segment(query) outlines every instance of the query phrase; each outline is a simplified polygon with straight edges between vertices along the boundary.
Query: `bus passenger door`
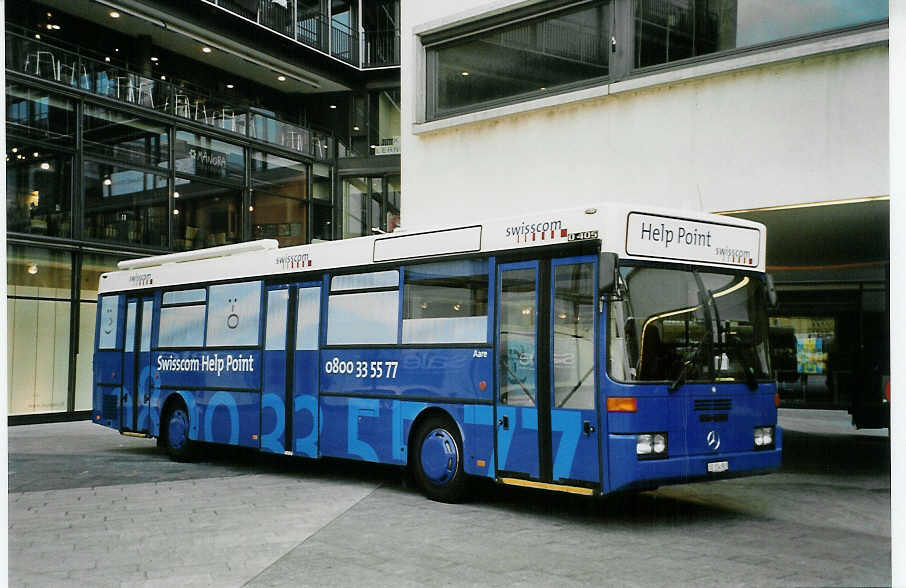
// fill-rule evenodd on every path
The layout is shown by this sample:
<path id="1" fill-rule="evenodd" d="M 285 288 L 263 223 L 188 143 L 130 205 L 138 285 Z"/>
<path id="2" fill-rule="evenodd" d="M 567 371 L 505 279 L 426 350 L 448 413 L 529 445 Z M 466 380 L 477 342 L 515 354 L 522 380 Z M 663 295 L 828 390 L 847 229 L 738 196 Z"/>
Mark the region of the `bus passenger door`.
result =
<path id="1" fill-rule="evenodd" d="M 121 429 L 125 431 L 148 432 L 150 421 L 150 353 L 151 323 L 153 308 L 153 297 L 129 297 L 126 306 L 126 329 L 124 341 L 123 366 L 123 382 L 121 412 Z"/>
<path id="2" fill-rule="evenodd" d="M 598 418 L 596 408 L 596 354 L 595 349 L 596 259 L 590 256 L 502 264 L 497 268 L 497 340 L 496 455 L 498 476 L 531 479 L 568 485 L 592 486 L 600 482 Z"/>
<path id="3" fill-rule="evenodd" d="M 596 406 L 596 299 L 596 261 L 594 257 L 574 257 L 553 260 L 551 271 L 551 310 L 550 314 L 551 336 L 551 437 L 553 456 L 553 482 L 600 482 L 598 420 Z"/>
<path id="4" fill-rule="evenodd" d="M 537 366 L 538 350 L 538 303 L 539 261 L 498 265 L 497 281 L 497 334 L 496 455 L 498 475 L 502 477 L 513 475 L 520 477 L 540 478 L 538 389 L 539 379 Z"/>
<path id="5" fill-rule="evenodd" d="M 263 373 L 260 400 L 260 430 L 259 444 L 262 451 L 277 453 L 287 453 L 291 451 L 289 441 L 292 437 L 291 411 L 286 409 L 292 406 L 291 400 L 292 382 L 292 354 L 286 351 L 293 348 L 291 338 L 295 333 L 290 325 L 294 325 L 291 300 L 295 298 L 295 288 L 285 285 L 272 287 L 267 290 L 266 308 L 265 341 L 263 357 Z"/>
<path id="6" fill-rule="evenodd" d="M 319 456 L 319 433 L 321 426 L 318 397 L 319 385 L 319 328 L 321 321 L 321 283 L 305 283 L 297 289 L 295 320 L 296 330 L 294 339 L 293 398 L 293 416 L 292 420 L 293 436 L 293 454 L 313 458 Z"/>

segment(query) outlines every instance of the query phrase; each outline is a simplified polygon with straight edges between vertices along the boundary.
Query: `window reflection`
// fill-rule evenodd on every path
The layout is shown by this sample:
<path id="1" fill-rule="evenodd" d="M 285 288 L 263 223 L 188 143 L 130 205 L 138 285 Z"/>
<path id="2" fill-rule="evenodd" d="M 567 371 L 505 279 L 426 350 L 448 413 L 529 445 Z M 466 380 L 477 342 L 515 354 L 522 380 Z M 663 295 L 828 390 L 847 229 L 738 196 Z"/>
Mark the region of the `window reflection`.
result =
<path id="1" fill-rule="evenodd" d="M 177 178 L 174 194 L 173 227 L 176 250 L 187 250 L 236 243 L 240 238 L 240 215 L 241 191 L 236 188 L 228 188 L 194 180 Z"/>
<path id="2" fill-rule="evenodd" d="M 7 132 L 13 135 L 36 138 L 62 145 L 74 145 L 75 121 L 75 110 L 74 103 L 67 99 L 58 97 L 40 89 L 29 88 L 15 84 L 7 84 L 6 89 L 6 120 Z"/>
<path id="3" fill-rule="evenodd" d="M 23 142 L 9 141 L 6 154 L 6 176 L 7 230 L 13 232 L 60 237 L 71 237 L 71 207 L 70 200 L 72 155 L 54 151 Z"/>
<path id="4" fill-rule="evenodd" d="M 85 162 L 84 182 L 85 186 L 85 237 L 90 239 L 107 240 L 166 248 L 168 244 L 168 216 L 167 211 L 168 183 L 166 177 L 141 170 L 93 162 Z"/>
<path id="5" fill-rule="evenodd" d="M 84 148 L 86 152 L 103 158 L 142 165 L 167 168 L 169 160 L 168 134 L 166 128 L 127 114 L 87 104 L 85 110 L 83 133 Z"/>
<path id="6" fill-rule="evenodd" d="M 754 45 L 886 19 L 888 15 L 888 4 L 886 0 L 798 0 L 794 4 L 761 0 L 714 0 L 707 2 L 691 0 L 634 0 L 633 8 L 635 32 L 635 67 L 645 67 L 747 46 Z"/>

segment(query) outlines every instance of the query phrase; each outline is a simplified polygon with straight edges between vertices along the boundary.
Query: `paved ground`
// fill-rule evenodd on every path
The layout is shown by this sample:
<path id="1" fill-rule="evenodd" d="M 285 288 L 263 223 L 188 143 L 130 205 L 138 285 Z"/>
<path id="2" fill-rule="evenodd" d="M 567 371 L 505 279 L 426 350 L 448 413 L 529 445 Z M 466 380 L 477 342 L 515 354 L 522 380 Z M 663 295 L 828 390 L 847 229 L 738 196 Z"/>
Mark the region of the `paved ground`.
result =
<path id="1" fill-rule="evenodd" d="M 692 585 L 889 585 L 891 580 L 889 442 L 885 431 L 857 432 L 849 427 L 844 412 L 781 410 L 781 425 L 787 426 L 783 471 L 767 476 L 664 488 L 654 492 L 596 500 L 479 484 L 470 503 L 450 506 L 429 501 L 403 483 L 399 470 L 338 461 L 310 462 L 217 449 L 199 464 L 170 463 L 150 440 L 128 438 L 87 422 L 13 427 L 9 431 L 9 585 L 421 586 L 425 584 L 501 586 L 582 585 L 659 586 Z"/>

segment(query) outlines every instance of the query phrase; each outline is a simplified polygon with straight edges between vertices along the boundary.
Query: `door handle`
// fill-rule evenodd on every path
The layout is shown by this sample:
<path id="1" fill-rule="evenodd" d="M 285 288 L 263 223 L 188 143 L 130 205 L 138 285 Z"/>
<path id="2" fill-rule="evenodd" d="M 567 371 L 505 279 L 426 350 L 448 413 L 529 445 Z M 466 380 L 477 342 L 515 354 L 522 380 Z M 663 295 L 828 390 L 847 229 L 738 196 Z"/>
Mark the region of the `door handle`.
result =
<path id="1" fill-rule="evenodd" d="M 584 421 L 583 424 L 583 431 L 586 436 L 588 436 L 595 432 L 596 429 L 594 425 L 592 425 L 590 421 Z"/>
<path id="2" fill-rule="evenodd" d="M 502 417 L 498 422 L 498 426 L 502 427 L 504 430 L 508 430 L 509 426 L 509 423 L 508 416 L 502 416 Z"/>

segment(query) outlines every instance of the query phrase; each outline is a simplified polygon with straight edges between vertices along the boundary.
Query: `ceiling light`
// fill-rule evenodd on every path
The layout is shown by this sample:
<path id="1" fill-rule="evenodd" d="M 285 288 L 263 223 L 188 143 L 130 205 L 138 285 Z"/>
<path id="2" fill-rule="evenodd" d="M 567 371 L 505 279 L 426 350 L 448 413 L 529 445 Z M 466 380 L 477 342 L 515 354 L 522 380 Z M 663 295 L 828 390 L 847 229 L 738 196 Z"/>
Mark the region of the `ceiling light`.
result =
<path id="1" fill-rule="evenodd" d="M 11 149 L 12 153 L 16 153 L 18 152 L 18 148 L 16 147 L 14 147 Z"/>
<path id="2" fill-rule="evenodd" d="M 253 212 L 254 210 L 254 206 L 251 206 L 250 204 L 249 208 L 249 212 Z"/>
<path id="3" fill-rule="evenodd" d="M 355 131 L 359 131 L 360 129 L 360 127 L 358 126 L 354 126 L 353 129 Z"/>
<path id="4" fill-rule="evenodd" d="M 179 211 L 178 209 L 174 209 L 173 214 L 178 216 L 179 215 Z"/>
<path id="5" fill-rule="evenodd" d="M 46 29 L 49 30 L 53 30 L 53 25 L 52 25 L 48 23 L 46 26 Z"/>
<path id="6" fill-rule="evenodd" d="M 150 59 L 150 61 L 154 62 L 158 62 L 158 57 L 154 56 L 153 55 Z"/>
<path id="7" fill-rule="evenodd" d="M 111 178 L 108 177 L 104 179 L 103 183 L 105 186 L 109 186 L 112 185 L 112 181 Z"/>
<path id="8" fill-rule="evenodd" d="M 61 26 L 56 24 L 54 24 L 50 27 L 54 30 L 60 30 L 61 28 Z"/>
<path id="9" fill-rule="evenodd" d="M 207 54 L 212 52 L 212 49 L 209 47 L 205 46 L 201 48 L 202 52 Z"/>
<path id="10" fill-rule="evenodd" d="M 114 10 L 113 12 L 112 10 L 109 14 L 110 17 L 115 19 L 120 17 L 121 16 L 120 13 Z"/>
<path id="11" fill-rule="evenodd" d="M 160 77 L 161 80 L 166 80 L 166 76 L 165 75 L 161 75 L 161 79 Z"/>
<path id="12" fill-rule="evenodd" d="M 51 166 L 50 165 L 49 163 L 45 162 L 44 162 L 40 164 L 40 168 L 43 170 L 49 170 Z"/>
<path id="13" fill-rule="evenodd" d="M 105 57 L 105 62 L 109 62 L 108 63 L 111 61 L 109 57 Z"/>
<path id="14" fill-rule="evenodd" d="M 178 199 L 180 196 L 179 192 L 175 190 L 173 195 L 175 199 Z"/>
<path id="15" fill-rule="evenodd" d="M 471 74 L 467 71 L 464 71 L 460 74 L 463 76 L 468 76 Z"/>
<path id="16" fill-rule="evenodd" d="M 334 104 L 332 104 L 328 107 L 331 109 L 335 109 L 338 107 Z"/>
<path id="17" fill-rule="evenodd" d="M 286 81 L 286 77 L 283 75 L 279 75 L 278 77 L 277 75 L 277 80 L 282 82 Z"/>
<path id="18" fill-rule="evenodd" d="M 234 88 L 234 84 L 228 84 L 227 83 L 226 88 L 231 89 L 233 89 Z"/>
<path id="19" fill-rule="evenodd" d="M 119 52 L 119 49 L 117 48 L 115 48 L 115 52 Z"/>
<path id="20" fill-rule="evenodd" d="M 32 263 L 28 265 L 27 272 L 32 275 L 34 275 L 38 273 L 38 268 L 36 264 Z"/>
<path id="21" fill-rule="evenodd" d="M 38 156 L 39 158 L 39 152 L 33 152 L 33 157 L 37 158 Z"/>
<path id="22" fill-rule="evenodd" d="M 36 34 L 34 35 L 35 39 L 41 40 L 39 39 L 41 39 L 40 34 Z"/>
<path id="23" fill-rule="evenodd" d="M 541 86 L 540 91 L 545 91 L 546 89 L 546 87 L 542 87 Z"/>

